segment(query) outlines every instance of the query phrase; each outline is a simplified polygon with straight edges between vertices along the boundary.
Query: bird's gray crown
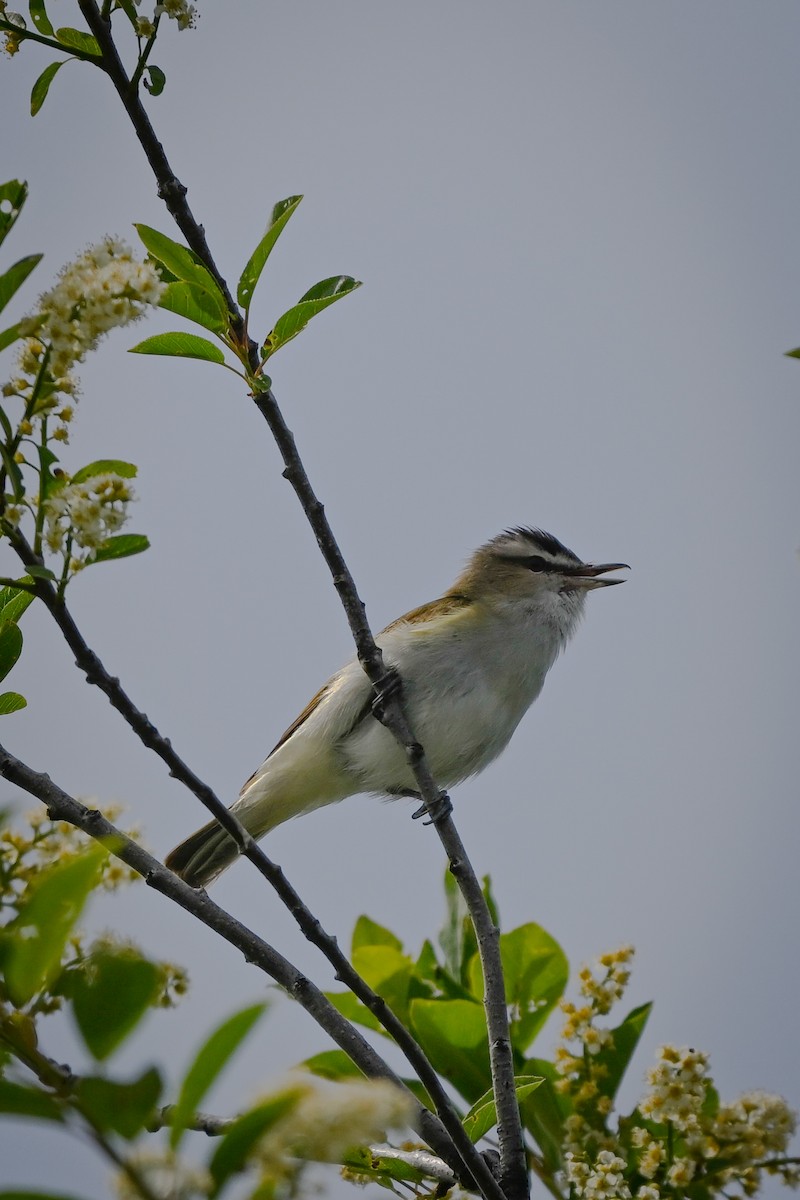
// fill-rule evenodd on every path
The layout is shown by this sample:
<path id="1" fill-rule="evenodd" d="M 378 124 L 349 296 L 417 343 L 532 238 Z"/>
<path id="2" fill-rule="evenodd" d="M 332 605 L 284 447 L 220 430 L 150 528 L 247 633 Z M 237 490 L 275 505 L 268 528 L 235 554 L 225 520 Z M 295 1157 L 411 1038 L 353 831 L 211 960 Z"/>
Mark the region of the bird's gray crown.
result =
<path id="1" fill-rule="evenodd" d="M 540 569 L 545 571 L 572 566 L 581 562 L 577 555 L 554 536 L 542 530 L 529 527 L 514 527 L 505 531 L 490 541 L 488 548 L 497 556 L 508 560 L 519 559 L 524 561 L 526 566 L 531 566 L 530 559 L 541 559 Z"/>

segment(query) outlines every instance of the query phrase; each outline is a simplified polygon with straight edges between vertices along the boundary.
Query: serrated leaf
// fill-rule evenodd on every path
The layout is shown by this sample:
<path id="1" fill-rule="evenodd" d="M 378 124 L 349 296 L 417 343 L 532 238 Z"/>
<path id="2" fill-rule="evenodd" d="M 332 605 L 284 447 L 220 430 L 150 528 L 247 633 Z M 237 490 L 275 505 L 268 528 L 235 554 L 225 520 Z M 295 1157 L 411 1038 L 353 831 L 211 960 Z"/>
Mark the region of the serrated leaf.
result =
<path id="1" fill-rule="evenodd" d="M 0 245 L 4 241 L 18 217 L 27 198 L 28 192 L 27 182 L 16 180 L 10 180 L 0 185 Z"/>
<path id="2" fill-rule="evenodd" d="M 296 210 L 303 197 L 299 195 L 289 197 L 277 203 L 273 209 L 269 226 L 241 274 L 237 290 L 237 300 L 244 309 L 249 309 L 257 283 L 270 254 L 285 225 Z"/>
<path id="3" fill-rule="evenodd" d="M 5 272 L 0 278 L 0 311 L 2 311 L 16 292 L 41 260 L 43 256 L 42 254 L 34 254 L 21 259 Z"/>
<path id="4" fill-rule="evenodd" d="M 53 37 L 54 33 L 53 27 L 47 15 L 45 8 L 44 0 L 30 0 L 29 5 L 30 14 L 34 25 L 38 32 L 44 36 L 49 37 Z"/>
<path id="5" fill-rule="evenodd" d="M 27 706 L 27 701 L 20 693 L 8 691 L 0 694 L 0 715 L 7 715 L 20 710 Z"/>
<path id="6" fill-rule="evenodd" d="M 37 1087 L 25 1086 L 0 1077 L 0 1112 L 20 1116 L 27 1116 L 43 1120 L 62 1122 L 64 1118 L 62 1108 L 50 1094 Z"/>
<path id="7" fill-rule="evenodd" d="M 30 110 L 31 116 L 37 115 L 46 100 L 52 82 L 59 70 L 67 60 L 59 60 L 49 64 L 39 76 L 33 86 L 30 99 Z"/>
<path id="8" fill-rule="evenodd" d="M 152 336 L 129 349 L 130 353 L 161 355 L 196 359 L 221 364 L 225 361 L 223 351 L 206 339 L 192 334 L 180 332 L 171 332 Z"/>
<path id="9" fill-rule="evenodd" d="M 115 1081 L 102 1077 L 81 1077 L 76 1088 L 76 1097 L 82 1109 L 96 1127 L 103 1132 L 110 1130 L 127 1139 L 135 1138 L 152 1119 L 162 1091 L 162 1083 L 158 1070 L 151 1068 L 129 1083 Z"/>
<path id="10" fill-rule="evenodd" d="M 218 284 L 210 272 L 193 251 L 162 233 L 144 224 L 134 224 L 139 236 L 151 256 L 166 267 L 177 279 L 193 283 L 211 294 L 216 295 L 222 308 L 226 311 L 226 303 Z"/>
<path id="11" fill-rule="evenodd" d="M 258 1105 L 235 1120 L 223 1135 L 210 1161 L 209 1170 L 214 1183 L 211 1196 L 216 1197 L 229 1178 L 244 1168 L 252 1152 L 265 1133 L 296 1107 L 305 1092 L 305 1088 L 290 1088 Z"/>
<path id="12" fill-rule="evenodd" d="M 490 1131 L 497 1123 L 496 1106 L 494 1096 L 490 1089 L 474 1104 L 462 1120 L 462 1125 L 473 1143 L 476 1143 Z M 515 1090 L 518 1101 L 522 1100 L 543 1084 L 544 1081 L 542 1077 L 520 1075 L 515 1077 Z"/>
<path id="13" fill-rule="evenodd" d="M 150 542 L 146 535 L 132 534 L 123 534 L 109 537 L 94 553 L 88 565 L 131 556 L 142 552 L 150 548 Z"/>
<path id="14" fill-rule="evenodd" d="M 102 1061 L 131 1033 L 159 992 L 160 968 L 132 950 L 98 950 L 89 959 L 85 969 L 74 973 L 69 989 L 75 1021 L 88 1049 L 95 1059 Z"/>
<path id="15" fill-rule="evenodd" d="M 6 622 L 0 626 L 0 681 L 6 677 L 17 661 L 21 653 L 23 642 L 22 634 L 16 623 Z"/>
<path id="16" fill-rule="evenodd" d="M 172 1123 L 170 1133 L 170 1144 L 173 1149 L 177 1148 L 193 1115 L 212 1084 L 265 1010 L 267 1005 L 261 1003 L 243 1009 L 219 1025 L 202 1046 L 189 1068 L 183 1081 L 177 1101 L 172 1112 Z"/>
<path id="17" fill-rule="evenodd" d="M 101 50 L 99 44 L 91 34 L 69 27 L 63 27 L 55 30 L 55 36 L 60 43 L 66 47 L 92 56 L 101 57 Z"/>
<path id="18" fill-rule="evenodd" d="M 102 459 L 96 460 L 77 471 L 70 479 L 73 484 L 83 482 L 96 476 L 110 473 L 118 475 L 124 478 L 136 478 L 138 468 L 133 464 L 120 460 Z"/>
<path id="19" fill-rule="evenodd" d="M 9 995 L 18 1007 L 25 1004 L 54 978 L 61 968 L 61 958 L 68 938 L 98 878 L 107 852 L 98 846 L 81 855 L 73 857 L 41 872 L 31 881 L 24 903 L 17 916 L 3 931 L 3 940 L 8 939 L 5 960 L 5 974 Z"/>
<path id="20" fill-rule="evenodd" d="M 144 88 L 153 96 L 158 96 L 163 92 L 166 82 L 166 75 L 160 68 L 153 64 L 148 64 L 145 69 L 146 76 L 143 80 Z"/>
<path id="21" fill-rule="evenodd" d="M 335 302 L 362 285 L 350 276 L 337 276 L 321 281 L 310 289 L 297 304 L 280 316 L 273 329 L 267 337 L 262 348 L 262 353 L 265 360 L 299 334 L 313 317 Z"/>
<path id="22" fill-rule="evenodd" d="M 177 280 L 168 284 L 159 300 L 159 307 L 177 314 L 218 334 L 224 334 L 229 326 L 229 317 L 225 306 L 220 304 L 220 293 L 213 294 L 198 285 L 182 280 Z"/>

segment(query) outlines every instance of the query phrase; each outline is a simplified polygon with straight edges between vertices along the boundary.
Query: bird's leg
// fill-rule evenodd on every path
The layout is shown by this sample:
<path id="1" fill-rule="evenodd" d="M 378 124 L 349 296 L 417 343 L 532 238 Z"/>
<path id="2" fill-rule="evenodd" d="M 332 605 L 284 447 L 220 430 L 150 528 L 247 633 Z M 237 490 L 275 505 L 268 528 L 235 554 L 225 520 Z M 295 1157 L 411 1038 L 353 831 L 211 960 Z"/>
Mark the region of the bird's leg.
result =
<path id="1" fill-rule="evenodd" d="M 424 825 L 434 824 L 446 817 L 453 811 L 453 804 L 447 792 L 442 790 L 439 793 L 435 802 L 428 807 L 424 802 L 412 815 L 412 819 L 418 819 L 425 816 L 429 816 L 429 820 L 423 822 Z"/>
<path id="2" fill-rule="evenodd" d="M 400 693 L 402 685 L 399 673 L 393 668 L 388 668 L 374 687 L 374 695 L 371 702 L 373 716 L 383 724 L 386 713 L 386 705 L 389 700 L 397 697 Z"/>

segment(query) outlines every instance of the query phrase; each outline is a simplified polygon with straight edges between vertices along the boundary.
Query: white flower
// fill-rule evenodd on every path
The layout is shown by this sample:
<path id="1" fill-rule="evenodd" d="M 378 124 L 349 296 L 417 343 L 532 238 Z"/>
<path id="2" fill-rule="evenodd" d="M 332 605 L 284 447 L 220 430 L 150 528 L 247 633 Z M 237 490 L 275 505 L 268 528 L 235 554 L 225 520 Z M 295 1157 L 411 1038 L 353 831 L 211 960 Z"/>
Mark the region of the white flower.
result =
<path id="1" fill-rule="evenodd" d="M 659 1123 L 671 1122 L 681 1132 L 695 1132 L 699 1126 L 699 1114 L 706 1095 L 706 1074 L 708 1063 L 708 1055 L 685 1047 L 680 1049 L 670 1046 L 662 1046 L 658 1052 L 658 1062 L 646 1073 L 650 1089 L 640 1103 L 639 1108 L 643 1115 Z"/>
<path id="2" fill-rule="evenodd" d="M 127 504 L 136 497 L 128 480 L 114 473 L 104 473 L 77 483 L 63 486 L 45 501 L 45 542 L 52 553 L 59 553 L 65 550 L 68 537 L 72 539 L 73 545 L 88 551 L 81 562 L 90 561 L 93 552 L 122 527 L 127 517 Z"/>

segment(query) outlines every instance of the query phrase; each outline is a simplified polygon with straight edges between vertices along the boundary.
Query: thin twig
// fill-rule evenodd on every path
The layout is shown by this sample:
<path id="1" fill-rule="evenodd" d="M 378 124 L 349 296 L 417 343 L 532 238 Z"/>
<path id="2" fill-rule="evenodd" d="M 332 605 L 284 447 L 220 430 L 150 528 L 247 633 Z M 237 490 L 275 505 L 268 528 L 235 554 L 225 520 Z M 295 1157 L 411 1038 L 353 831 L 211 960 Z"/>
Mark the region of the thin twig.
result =
<path id="1" fill-rule="evenodd" d="M 312 1017 L 367 1077 L 387 1079 L 412 1096 L 403 1082 L 351 1023 L 344 1018 L 316 985 L 268 943 L 211 900 L 205 892 L 192 889 L 139 845 L 119 830 L 98 811 L 89 809 L 60 788 L 46 774 L 35 772 L 0 744 L 0 774 L 45 804 L 51 819 L 66 821 L 107 846 L 109 851 L 143 877 L 148 886 L 171 900 L 240 950 L 246 961 L 257 966 L 283 987 Z M 474 1186 L 454 1150 L 452 1141 L 441 1120 L 413 1098 L 420 1131 L 434 1150 L 468 1186 Z M 479 1187 L 488 1200 L 502 1200 L 502 1194 L 484 1161 L 473 1147 L 474 1156 L 478 1161 L 473 1175 L 481 1176 Z M 472 1162 L 466 1170 L 472 1174 Z"/>
<path id="2" fill-rule="evenodd" d="M 146 715 L 138 709 L 121 686 L 119 679 L 110 675 L 97 655 L 87 644 L 65 604 L 48 580 L 34 579 L 36 594 L 55 620 L 87 681 L 99 687 L 142 742 L 165 762 L 172 776 L 185 785 L 236 840 L 243 852 L 275 890 L 308 940 L 318 947 L 335 969 L 338 979 L 354 993 L 376 1017 L 403 1052 L 429 1094 L 469 1176 L 477 1181 L 485 1192 L 499 1200 L 500 1192 L 497 1183 L 463 1128 L 457 1113 L 435 1070 L 417 1042 L 382 998 L 375 993 L 358 973 L 341 950 L 335 937 L 328 933 L 304 903 L 279 866 L 271 860 L 209 786 L 195 775 Z M 10 527 L 7 532 L 13 546 L 26 568 L 43 564 L 20 532 Z"/>
<path id="3" fill-rule="evenodd" d="M 285 474 L 299 498 L 333 578 L 344 607 L 362 665 L 381 700 L 381 719 L 405 750 L 422 799 L 437 830 L 474 924 L 483 968 L 490 1063 L 497 1112 L 501 1162 L 500 1181 L 508 1200 L 525 1200 L 530 1193 L 524 1139 L 514 1082 L 513 1059 L 499 945 L 499 932 L 492 919 L 476 875 L 449 813 L 443 810 L 443 797 L 428 767 L 422 746 L 416 741 L 406 716 L 399 689 L 387 687 L 390 680 L 366 619 L 364 607 L 320 503 L 312 489 L 289 430 L 271 390 L 253 396 L 284 456 Z M 103 53 L 102 66 L 119 94 L 159 185 L 159 193 L 190 246 L 213 274 L 228 302 L 234 334 L 243 340 L 244 323 L 230 292 L 211 255 L 202 226 L 194 218 L 186 200 L 186 189 L 175 175 L 137 94 L 131 87 L 106 21 L 93 0 L 79 0 L 79 7 Z M 255 344 L 250 345 L 251 366 L 255 373 L 258 363 Z"/>

